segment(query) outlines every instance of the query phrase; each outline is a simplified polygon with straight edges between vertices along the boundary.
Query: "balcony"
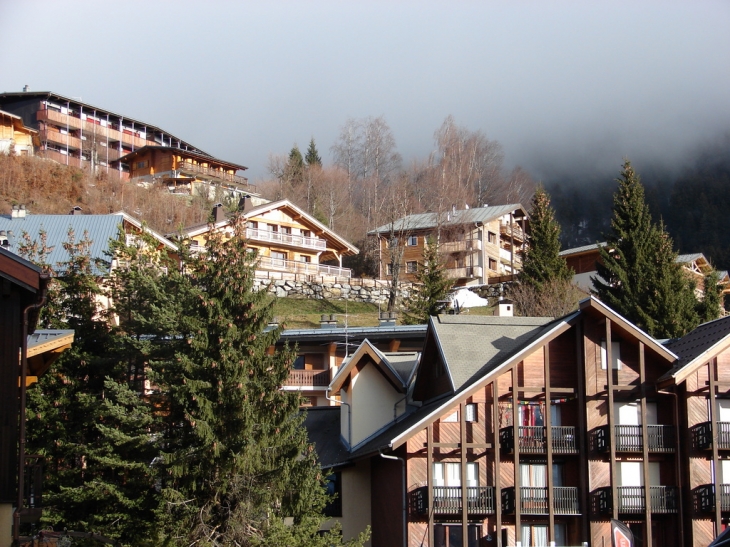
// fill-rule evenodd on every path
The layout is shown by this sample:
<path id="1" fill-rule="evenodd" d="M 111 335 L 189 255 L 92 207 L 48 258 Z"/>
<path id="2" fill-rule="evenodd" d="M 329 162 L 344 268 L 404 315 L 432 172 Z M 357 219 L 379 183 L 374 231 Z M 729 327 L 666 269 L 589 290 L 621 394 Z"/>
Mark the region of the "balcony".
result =
<path id="1" fill-rule="evenodd" d="M 616 452 L 642 453 L 643 448 L 642 425 L 615 425 Z M 648 425 L 648 451 L 655 453 L 671 453 L 675 451 L 675 444 L 674 427 L 666 425 Z M 608 425 L 596 430 L 596 447 L 599 452 L 607 452 L 610 448 L 610 443 Z"/>
<path id="2" fill-rule="evenodd" d="M 512 226 L 506 223 L 500 223 L 500 233 L 505 236 L 511 237 L 515 240 L 521 241 L 525 241 L 525 237 L 524 232 L 519 225 L 515 222 Z"/>
<path id="3" fill-rule="evenodd" d="M 527 454 L 541 454 L 546 453 L 547 444 L 546 427 L 542 426 L 519 426 L 519 452 Z M 576 436 L 574 426 L 551 426 L 552 438 L 552 453 L 571 454 L 577 453 Z M 513 427 L 508 427 L 500 429 L 500 449 L 510 452 L 514 452 L 514 431 Z"/>
<path id="4" fill-rule="evenodd" d="M 432 514 L 439 515 L 457 515 L 462 513 L 462 487 L 448 487 L 434 486 L 433 491 L 433 509 Z M 494 489 L 490 486 L 483 487 L 467 487 L 467 512 L 471 515 L 495 514 Z M 414 514 L 426 516 L 430 513 L 428 505 L 428 487 L 424 486 L 409 492 L 410 511 Z"/>
<path id="5" fill-rule="evenodd" d="M 303 247 L 322 251 L 326 250 L 326 240 L 318 238 L 295 235 L 259 229 L 247 228 L 246 233 L 247 239 L 258 241 L 278 243 L 298 247 Z"/>
<path id="6" fill-rule="evenodd" d="M 330 370 L 296 370 L 291 370 L 288 378 L 283 385 L 290 387 L 327 387 L 330 382 Z"/>
<path id="7" fill-rule="evenodd" d="M 23 508 L 20 512 L 20 519 L 21 523 L 34 523 L 40 520 L 42 512 L 42 498 L 43 466 L 44 458 L 39 455 L 25 455 L 24 488 Z"/>
<path id="8" fill-rule="evenodd" d="M 36 116 L 37 121 L 71 129 L 82 129 L 82 122 L 80 118 L 53 110 L 46 109 L 37 111 Z"/>
<path id="9" fill-rule="evenodd" d="M 46 149 L 41 151 L 38 156 L 55 161 L 61 164 L 75 167 L 80 168 L 83 166 L 82 161 L 80 158 L 61 153 L 55 150 Z"/>
<path id="10" fill-rule="evenodd" d="M 221 181 L 232 183 L 247 191 L 256 193 L 256 185 L 249 184 L 248 179 L 224 171 L 213 167 L 203 166 L 189 162 L 178 162 L 177 166 L 177 170 L 180 174 L 195 175 L 202 175 L 217 179 Z"/>
<path id="11" fill-rule="evenodd" d="M 711 422 L 707 421 L 692 428 L 694 442 L 698 449 L 704 450 L 708 450 L 712 449 L 713 437 Z M 717 427 L 718 450 L 726 450 L 730 449 L 730 422 L 716 422 Z"/>
<path id="12" fill-rule="evenodd" d="M 650 495 L 651 513 L 662 514 L 670 514 L 677 513 L 679 504 L 678 493 L 678 488 L 671 486 L 650 486 Z M 618 514 L 645 513 L 645 488 L 641 486 L 623 487 L 617 487 L 618 507 Z M 612 513 L 613 509 L 611 498 L 611 488 L 602 488 L 597 491 L 597 510 L 601 513 Z"/>
<path id="13" fill-rule="evenodd" d="M 542 515 L 549 514 L 548 487 L 520 487 L 519 512 L 523 515 Z M 553 512 L 557 515 L 579 515 L 578 487 L 553 487 Z M 502 489 L 502 511 L 506 513 L 516 513 L 515 487 Z"/>
<path id="14" fill-rule="evenodd" d="M 62 147 L 67 147 L 71 149 L 77 150 L 81 148 L 81 139 L 60 132 L 50 127 L 49 129 L 41 130 L 40 134 L 41 140 L 51 142 L 61 146 Z"/>
<path id="15" fill-rule="evenodd" d="M 707 512 L 715 512 L 715 487 L 713 484 L 709 484 L 698 487 L 695 492 L 696 505 L 700 511 Z M 720 501 L 721 511 L 726 512 L 730 511 L 730 484 L 720 484 Z"/>
<path id="16" fill-rule="evenodd" d="M 447 253 L 463 252 L 482 251 L 482 241 L 478 239 L 464 239 L 466 240 L 441 242 L 440 247 L 440 251 Z"/>
<path id="17" fill-rule="evenodd" d="M 458 279 L 467 278 L 481 278 L 483 274 L 483 270 L 481 266 L 468 266 L 470 267 L 453 268 L 449 268 L 446 270 L 447 274 L 450 278 Z"/>
<path id="18" fill-rule="evenodd" d="M 343 268 L 335 266 L 324 265 L 266 257 L 259 257 L 259 263 L 257 269 L 264 270 L 283 271 L 300 274 L 323 276 L 333 276 L 351 278 L 351 270 L 348 268 Z"/>

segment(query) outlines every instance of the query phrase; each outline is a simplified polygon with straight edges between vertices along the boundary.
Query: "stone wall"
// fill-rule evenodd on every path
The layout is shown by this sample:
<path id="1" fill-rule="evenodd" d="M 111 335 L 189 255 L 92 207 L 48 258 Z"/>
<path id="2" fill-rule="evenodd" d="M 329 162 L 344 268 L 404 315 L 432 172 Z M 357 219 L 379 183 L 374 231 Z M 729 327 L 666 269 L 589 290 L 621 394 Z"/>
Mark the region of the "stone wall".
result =
<path id="1" fill-rule="evenodd" d="M 389 294 L 388 280 L 360 278 L 346 278 L 331 276 L 314 277 L 309 275 L 280 272 L 257 271 L 253 290 L 267 290 L 278 297 L 318 299 L 345 300 L 382 304 L 387 302 Z M 409 298 L 412 287 L 412 283 L 401 283 L 399 288 L 398 301 L 402 301 Z"/>

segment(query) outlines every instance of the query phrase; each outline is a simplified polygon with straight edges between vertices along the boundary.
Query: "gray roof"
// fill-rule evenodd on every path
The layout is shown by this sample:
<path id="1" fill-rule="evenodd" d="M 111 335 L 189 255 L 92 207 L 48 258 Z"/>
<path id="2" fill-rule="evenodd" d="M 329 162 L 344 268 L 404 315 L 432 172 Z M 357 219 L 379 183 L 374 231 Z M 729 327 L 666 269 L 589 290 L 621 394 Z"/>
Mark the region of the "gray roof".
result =
<path id="1" fill-rule="evenodd" d="M 693 362 L 695 359 L 727 337 L 730 333 L 730 316 L 704 323 L 681 338 L 669 341 L 665 346 L 680 357 L 674 367 L 663 377 L 674 376 L 686 366 Z"/>
<path id="2" fill-rule="evenodd" d="M 692 262 L 701 259 L 706 260 L 705 256 L 701 253 L 692 253 L 688 254 L 683 254 L 679 255 L 675 261 L 682 264 Z"/>
<path id="3" fill-rule="evenodd" d="M 38 329 L 32 334 L 28 335 L 28 339 L 27 346 L 29 350 L 31 350 L 47 343 L 66 336 L 70 334 L 74 334 L 75 330 L 47 329 Z"/>
<path id="4" fill-rule="evenodd" d="M 507 360 L 510 356 L 546 331 L 554 320 L 549 318 L 445 315 L 439 315 L 432 318 L 436 337 L 452 380 L 454 391 L 458 391 L 466 384 L 487 374 L 491 369 Z"/>
<path id="5" fill-rule="evenodd" d="M 592 244 L 563 250 L 559 252 L 559 256 L 568 256 L 573 254 L 577 254 L 593 250 L 597 250 L 600 247 L 605 247 L 607 242 L 600 242 L 598 243 Z"/>
<path id="6" fill-rule="evenodd" d="M 517 203 L 460 210 L 456 210 L 456 215 L 449 211 L 442 214 L 440 219 L 438 214 L 433 212 L 409 215 L 396 221 L 394 227 L 395 231 L 428 229 L 437 227 L 441 219 L 442 226 L 457 226 L 467 224 L 482 224 L 496 219 L 518 209 L 525 211 L 521 204 Z M 385 224 L 369 232 L 371 234 L 390 232 L 391 224 Z"/>
<path id="7" fill-rule="evenodd" d="M 408 386 L 410 380 L 419 360 L 420 354 L 419 352 L 385 352 L 384 355 L 391 368 L 396 372 L 403 382 L 403 386 Z"/>
<path id="8" fill-rule="evenodd" d="M 320 466 L 325 469 L 347 464 L 350 459 L 351 455 L 341 440 L 340 420 L 341 410 L 340 406 L 332 407 L 315 407 L 307 409 L 304 425 L 308 432 L 309 442 L 314 444 Z"/>
<path id="9" fill-rule="evenodd" d="M 123 216 L 119 214 L 103 215 L 35 215 L 29 214 L 24 218 L 12 218 L 7 215 L 0 215 L 0 230 L 8 231 L 9 251 L 19 255 L 19 246 L 24 243 L 23 233 L 27 233 L 32 240 L 39 241 L 41 232 L 45 231 L 47 239 L 46 244 L 51 250 L 45 260 L 57 272 L 62 274 L 60 264 L 68 260 L 69 255 L 62 245 L 68 241 L 69 228 L 73 229 L 76 242 L 82 241 L 86 232 L 91 242 L 90 254 L 93 259 L 110 260 L 105 253 L 109 248 L 109 239 L 118 239 L 119 229 L 123 222 Z M 93 263 L 93 272 L 99 276 L 105 272 Z"/>

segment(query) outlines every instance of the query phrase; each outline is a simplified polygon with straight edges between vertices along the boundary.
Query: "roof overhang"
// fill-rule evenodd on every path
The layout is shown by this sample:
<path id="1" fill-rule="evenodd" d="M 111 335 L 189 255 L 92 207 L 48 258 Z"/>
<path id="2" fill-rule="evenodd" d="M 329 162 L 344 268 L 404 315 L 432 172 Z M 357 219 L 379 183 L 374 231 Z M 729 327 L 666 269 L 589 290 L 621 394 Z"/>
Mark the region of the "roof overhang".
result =
<path id="1" fill-rule="evenodd" d="M 357 369 L 362 359 L 366 358 L 370 358 L 379 371 L 383 374 L 390 384 L 399 392 L 405 394 L 407 390 L 407 386 L 405 386 L 397 373 L 391 366 L 386 357 L 366 339 L 361 344 L 344 366 L 342 366 L 333 379 L 328 389 L 332 394 L 337 394 L 347 383 L 350 378 L 352 371 Z"/>

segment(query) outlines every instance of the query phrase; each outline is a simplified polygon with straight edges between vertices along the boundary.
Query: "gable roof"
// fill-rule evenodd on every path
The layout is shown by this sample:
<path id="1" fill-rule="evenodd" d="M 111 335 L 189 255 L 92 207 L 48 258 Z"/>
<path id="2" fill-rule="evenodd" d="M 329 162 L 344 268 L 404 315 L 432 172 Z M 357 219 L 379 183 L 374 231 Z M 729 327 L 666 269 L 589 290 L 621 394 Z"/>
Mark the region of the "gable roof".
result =
<path id="1" fill-rule="evenodd" d="M 418 361 L 419 354 L 414 352 L 393 353 L 395 352 L 384 353 L 378 350 L 369 340 L 365 339 L 347 362 L 342 365 L 328 387 L 328 391 L 336 394 L 344 386 L 352 370 L 356 368 L 362 358 L 368 356 L 395 389 L 401 393 L 406 393 L 413 371 Z"/>
<path id="2" fill-rule="evenodd" d="M 412 214 L 397 220 L 394 224 L 395 231 L 429 229 L 437 227 L 440 221 L 442 226 L 456 226 L 468 224 L 482 224 L 496 219 L 517 210 L 524 216 L 528 216 L 521 203 L 509 204 L 459 210 L 455 214 L 450 211 L 442 214 L 440 219 L 439 214 L 432 212 L 428 213 Z M 386 224 L 368 232 L 370 234 L 386 233 L 391 231 L 391 224 Z"/>
<path id="3" fill-rule="evenodd" d="M 330 239 L 346 250 L 353 254 L 359 254 L 359 249 L 321 223 L 313 217 L 292 203 L 287 199 L 270 202 L 256 206 L 242 213 L 243 219 L 249 219 L 276 209 L 288 209 L 298 217 L 322 232 Z M 206 222 L 183 228 L 181 235 L 184 237 L 193 237 L 209 232 L 211 224 Z M 216 223 L 212 225 L 214 229 L 221 229 L 229 224 L 229 218 Z M 173 237 L 180 234 L 171 233 L 167 237 Z"/>
<path id="4" fill-rule="evenodd" d="M 730 316 L 702 324 L 683 337 L 669 342 L 666 345 L 669 349 L 679 355 L 679 359 L 671 370 L 659 379 L 659 383 L 665 383 L 669 381 L 680 383 L 699 366 L 724 349 L 730 346 Z"/>
<path id="5" fill-rule="evenodd" d="M 114 212 L 114 215 L 121 215 L 124 221 L 130 224 L 141 231 L 149 234 L 162 245 L 173 251 L 177 251 L 178 247 L 171 241 L 158 232 L 148 227 L 144 223 L 122 211 Z"/>
<path id="6" fill-rule="evenodd" d="M 181 156 L 194 158 L 206 162 L 210 162 L 219 164 L 224 167 L 239 170 L 245 170 L 249 169 L 245 166 L 237 164 L 216 158 L 206 153 L 194 150 L 190 151 L 175 147 L 159 145 L 146 145 L 115 160 L 111 164 L 120 163 L 127 163 L 132 159 L 151 150 L 157 150 L 165 152 L 170 152 Z"/>

